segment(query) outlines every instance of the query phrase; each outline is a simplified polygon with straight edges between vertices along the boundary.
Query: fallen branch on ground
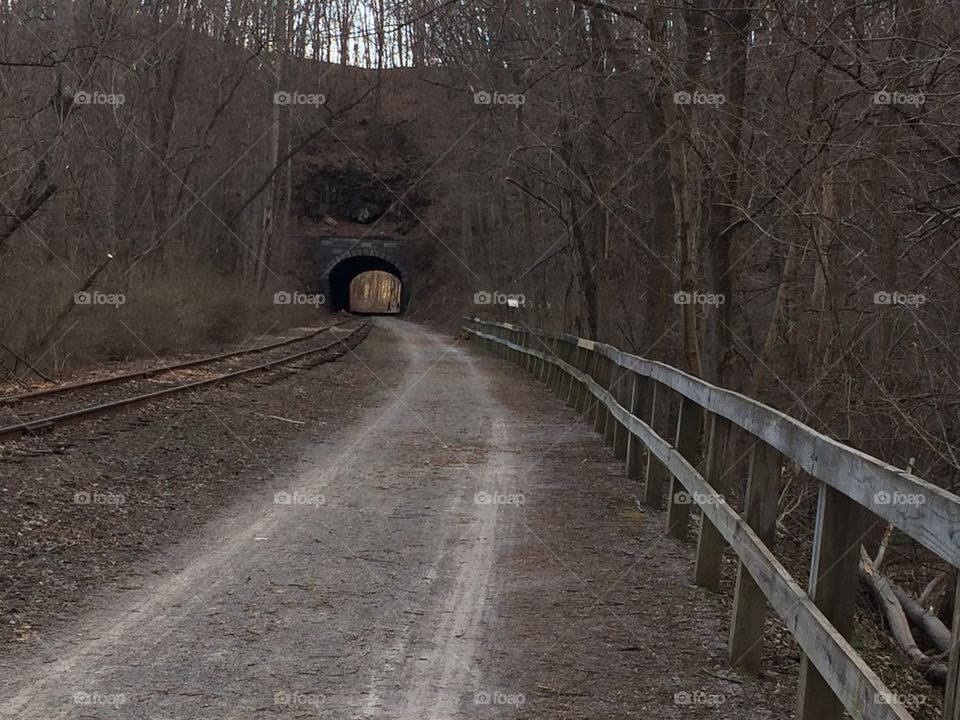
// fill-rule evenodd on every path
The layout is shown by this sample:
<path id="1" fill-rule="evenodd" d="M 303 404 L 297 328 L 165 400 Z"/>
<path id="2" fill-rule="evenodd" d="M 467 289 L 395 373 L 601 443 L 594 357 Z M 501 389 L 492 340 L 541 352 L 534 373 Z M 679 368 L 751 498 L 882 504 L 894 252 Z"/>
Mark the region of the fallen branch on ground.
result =
<path id="1" fill-rule="evenodd" d="M 859 578 L 871 589 L 881 608 L 896 642 L 914 665 L 920 669 L 927 678 L 941 686 L 946 685 L 947 669 L 945 664 L 934 657 L 930 657 L 917 646 L 907 616 L 891 581 L 879 572 L 876 566 L 867 553 L 865 548 L 860 546 L 861 560 L 859 566 Z"/>

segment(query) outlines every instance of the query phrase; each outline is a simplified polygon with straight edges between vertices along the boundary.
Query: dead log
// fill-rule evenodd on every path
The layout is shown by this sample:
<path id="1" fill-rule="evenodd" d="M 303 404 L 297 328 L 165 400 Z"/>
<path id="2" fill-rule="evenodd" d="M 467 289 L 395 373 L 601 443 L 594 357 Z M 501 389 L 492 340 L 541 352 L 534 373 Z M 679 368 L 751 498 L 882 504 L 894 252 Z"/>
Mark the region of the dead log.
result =
<path id="1" fill-rule="evenodd" d="M 923 631 L 941 653 L 948 653 L 952 644 L 950 629 L 934 615 L 923 608 L 921 604 L 902 588 L 891 582 L 892 588 L 905 613 L 911 624 Z"/>
<path id="2" fill-rule="evenodd" d="M 928 656 L 917 646 L 906 615 L 889 579 L 878 572 L 873 562 L 869 557 L 865 549 L 861 545 L 861 561 L 859 567 L 859 577 L 870 588 L 878 602 L 891 630 L 892 635 L 901 649 L 907 656 L 923 673 L 927 678 L 941 686 L 945 686 L 947 675 L 946 664 Z"/>

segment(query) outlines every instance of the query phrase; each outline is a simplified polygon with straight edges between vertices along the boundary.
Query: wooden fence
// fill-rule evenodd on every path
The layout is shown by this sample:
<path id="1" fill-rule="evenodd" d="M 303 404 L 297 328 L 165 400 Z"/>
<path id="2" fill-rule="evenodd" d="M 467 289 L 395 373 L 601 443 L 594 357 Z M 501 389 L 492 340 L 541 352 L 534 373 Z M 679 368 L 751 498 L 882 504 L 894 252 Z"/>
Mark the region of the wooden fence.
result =
<path id="1" fill-rule="evenodd" d="M 531 371 L 593 423 L 618 458 L 625 460 L 628 478 L 643 480 L 644 502 L 660 509 L 667 484 L 666 533 L 674 538 L 686 538 L 692 506 L 702 511 L 694 572 L 697 585 L 719 589 L 721 553 L 728 544 L 739 558 L 728 650 L 731 664 L 753 673 L 759 670 L 767 603 L 775 610 L 802 649 L 797 718 L 801 720 L 832 720 L 843 717 L 844 708 L 854 719 L 911 720 L 909 711 L 849 643 L 856 601 L 860 549 L 870 512 L 891 524 L 956 568 L 960 565 L 960 497 L 893 466 L 832 439 L 789 416 L 741 394 L 708 383 L 668 365 L 625 353 L 611 346 L 566 334 L 550 334 L 509 324 L 467 318 L 463 329 L 482 347 Z M 786 458 L 820 482 L 810 576 L 805 590 L 773 553 L 782 464 Z M 728 504 L 723 494 L 731 489 L 734 433 L 745 433 L 751 438 L 743 515 Z M 947 720 L 960 720 L 959 668 L 960 594 L 958 590 L 943 716 Z M 657 432 L 673 414 L 677 419 L 672 443 Z M 706 447 L 700 472 L 701 428 L 705 428 Z"/>

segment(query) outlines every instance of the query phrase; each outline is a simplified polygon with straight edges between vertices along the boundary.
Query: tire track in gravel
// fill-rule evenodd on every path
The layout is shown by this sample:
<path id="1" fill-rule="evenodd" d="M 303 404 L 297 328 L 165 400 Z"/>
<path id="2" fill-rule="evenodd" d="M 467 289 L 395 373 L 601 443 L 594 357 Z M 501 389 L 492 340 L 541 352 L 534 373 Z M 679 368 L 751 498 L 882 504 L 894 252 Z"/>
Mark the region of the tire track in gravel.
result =
<path id="1" fill-rule="evenodd" d="M 397 388 L 385 388 L 382 401 L 353 426 L 343 428 L 277 473 L 284 481 L 238 499 L 228 519 L 211 522 L 202 534 L 172 549 L 160 567 L 143 568 L 143 576 L 157 578 L 133 593 L 98 599 L 99 610 L 75 621 L 70 636 L 61 638 L 30 660 L 0 666 L 0 718 L 122 718 L 158 720 L 203 720 L 207 718 L 315 717 L 453 718 L 469 716 L 475 658 L 484 627 L 493 615 L 488 596 L 497 550 L 498 532 L 512 523 L 519 508 L 475 503 L 474 493 L 509 491 L 517 459 L 511 452 L 507 413 L 491 394 L 488 379 L 468 353 L 430 331 L 396 318 L 382 321 L 406 370 Z M 278 490 L 293 496 L 290 505 L 274 502 Z"/>
<path id="2" fill-rule="evenodd" d="M 475 514 L 467 530 L 464 545 L 456 550 L 454 562 L 460 569 L 437 617 L 432 649 L 422 669 L 415 666 L 407 679 L 400 712 L 394 716 L 402 720 L 439 720 L 456 716 L 468 684 L 481 633 L 481 624 L 487 597 L 487 589 L 494 563 L 496 546 L 496 530 L 500 513 L 494 504 L 474 504 Z M 483 488 L 502 489 L 504 479 L 513 473 L 510 454 L 498 450 L 483 467 Z M 492 429 L 494 447 L 502 447 L 507 441 L 504 422 L 496 420 Z"/>

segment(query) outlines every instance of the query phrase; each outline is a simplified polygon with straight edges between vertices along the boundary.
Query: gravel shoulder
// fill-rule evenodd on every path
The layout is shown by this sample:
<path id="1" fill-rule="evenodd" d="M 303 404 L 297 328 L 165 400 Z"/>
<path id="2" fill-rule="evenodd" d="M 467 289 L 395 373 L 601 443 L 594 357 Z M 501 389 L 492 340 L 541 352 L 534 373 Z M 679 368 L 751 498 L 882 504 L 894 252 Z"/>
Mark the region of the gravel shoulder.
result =
<path id="1" fill-rule="evenodd" d="M 57 486 L 32 509 L 46 517 L 72 508 L 87 524 L 74 545 L 19 547 L 3 566 L 5 617 L 15 628 L 0 656 L 0 719 L 111 717 L 175 720 L 280 717 L 442 719 L 500 716 L 539 718 L 789 717 L 790 677 L 756 681 L 728 674 L 722 661 L 727 620 L 721 599 L 690 586 L 690 547 L 662 538 L 660 516 L 636 514 L 631 485 L 600 441 L 570 410 L 519 370 L 409 322 L 385 318 L 355 353 L 335 363 L 249 386 L 217 390 L 207 402 L 133 411 L 103 439 L 90 427 L 63 430 L 64 453 L 3 460 L 1 484 L 23 514 L 29 488 Z M 74 490 L 95 487 L 126 497 L 120 505 L 73 506 Z M 45 596 L 19 581 L 15 562 L 42 567 Z M 61 495 L 71 499 L 57 509 L 46 504 Z"/>

